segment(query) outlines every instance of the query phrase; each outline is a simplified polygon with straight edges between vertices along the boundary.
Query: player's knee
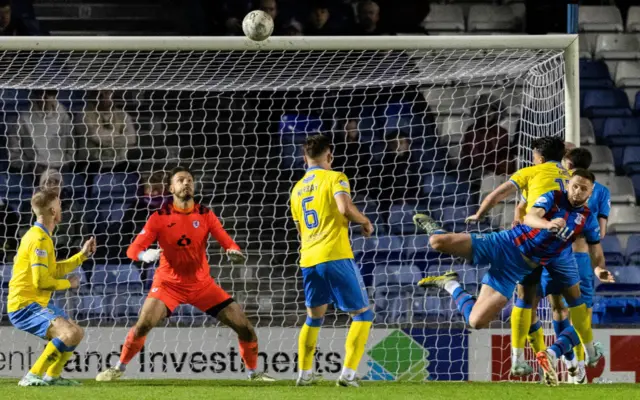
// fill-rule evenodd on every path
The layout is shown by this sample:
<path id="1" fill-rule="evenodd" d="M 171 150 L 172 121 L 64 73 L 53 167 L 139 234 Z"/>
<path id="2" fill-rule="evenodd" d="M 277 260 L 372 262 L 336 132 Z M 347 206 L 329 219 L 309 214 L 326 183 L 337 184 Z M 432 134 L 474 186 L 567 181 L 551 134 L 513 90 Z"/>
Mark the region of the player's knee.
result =
<path id="1" fill-rule="evenodd" d="M 80 327 L 74 324 L 68 323 L 61 330 L 59 335 L 59 339 L 63 341 L 66 345 L 71 346 L 76 346 L 81 342 L 84 337 L 84 330 Z"/>
<path id="2" fill-rule="evenodd" d="M 468 324 L 470 328 L 478 330 L 486 328 L 489 324 L 489 320 L 488 322 L 484 317 L 472 314 L 469 317 L 469 319 Z"/>
<path id="3" fill-rule="evenodd" d="M 138 338 L 147 336 L 148 334 L 153 328 L 154 327 L 152 321 L 148 319 L 140 319 L 136 324 L 134 332 L 135 337 Z"/>
<path id="4" fill-rule="evenodd" d="M 74 324 L 71 329 L 71 339 L 73 343 L 71 344 L 76 345 L 77 345 L 83 340 L 85 333 L 83 328 L 79 326 Z"/>
<path id="5" fill-rule="evenodd" d="M 448 240 L 446 236 L 444 235 L 432 235 L 429 239 L 429 243 L 432 249 L 433 249 L 437 251 L 442 251 L 444 248 Z"/>

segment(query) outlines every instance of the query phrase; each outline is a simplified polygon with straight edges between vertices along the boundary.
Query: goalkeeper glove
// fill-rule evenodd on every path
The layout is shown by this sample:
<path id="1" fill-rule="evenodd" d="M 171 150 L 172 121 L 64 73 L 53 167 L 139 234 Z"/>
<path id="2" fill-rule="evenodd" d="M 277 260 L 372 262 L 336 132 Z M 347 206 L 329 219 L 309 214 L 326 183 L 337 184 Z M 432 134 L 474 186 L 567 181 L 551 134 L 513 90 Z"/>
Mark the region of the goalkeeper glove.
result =
<path id="1" fill-rule="evenodd" d="M 233 249 L 229 249 L 225 252 L 232 263 L 240 263 L 244 262 L 245 258 L 241 251 Z"/>
<path id="2" fill-rule="evenodd" d="M 162 252 L 162 249 L 150 249 L 145 251 L 144 251 L 139 254 L 139 258 L 142 262 L 149 263 L 153 263 L 157 261 L 159 259 Z"/>

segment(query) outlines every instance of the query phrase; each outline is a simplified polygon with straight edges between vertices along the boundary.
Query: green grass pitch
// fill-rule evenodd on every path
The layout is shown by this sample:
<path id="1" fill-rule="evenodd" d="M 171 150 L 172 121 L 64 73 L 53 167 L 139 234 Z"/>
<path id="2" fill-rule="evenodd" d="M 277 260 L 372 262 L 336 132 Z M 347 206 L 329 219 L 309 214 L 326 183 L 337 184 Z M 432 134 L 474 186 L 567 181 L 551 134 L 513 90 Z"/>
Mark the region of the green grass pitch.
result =
<path id="1" fill-rule="evenodd" d="M 355 399 L 372 400 L 376 399 L 393 400 L 419 399 L 426 400 L 438 399 L 449 400 L 491 400 L 506 399 L 513 400 L 546 399 L 628 399 L 637 398 L 639 387 L 632 384 L 603 384 L 579 386 L 565 385 L 554 388 L 545 387 L 540 384 L 510 383 L 459 383 L 440 382 L 418 383 L 396 382 L 385 383 L 377 382 L 364 382 L 360 389 L 335 387 L 333 382 L 323 382 L 313 387 L 295 387 L 293 381 L 281 381 L 274 384 L 256 383 L 245 381 L 214 380 L 125 380 L 108 384 L 86 380 L 81 387 L 41 387 L 27 388 L 17 387 L 17 379 L 0 379 L 0 398 L 11 400 L 33 399 L 42 400 L 70 400 L 77 399 L 100 400 L 142 400 L 146 399 L 199 400 L 241 399 L 278 400 L 298 399 L 305 400 L 317 399 L 322 400 Z"/>

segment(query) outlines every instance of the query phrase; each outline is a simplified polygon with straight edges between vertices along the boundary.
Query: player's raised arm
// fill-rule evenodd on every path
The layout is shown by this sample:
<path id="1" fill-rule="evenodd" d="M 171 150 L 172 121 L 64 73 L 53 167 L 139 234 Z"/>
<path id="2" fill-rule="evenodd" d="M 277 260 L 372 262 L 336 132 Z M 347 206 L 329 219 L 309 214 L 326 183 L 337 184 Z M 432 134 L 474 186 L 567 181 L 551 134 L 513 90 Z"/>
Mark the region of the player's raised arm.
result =
<path id="1" fill-rule="evenodd" d="M 522 199 L 515 208 L 514 211 L 514 219 L 512 223 L 512 227 L 516 227 L 515 226 L 520 224 L 526 214 L 526 209 L 528 204 L 526 200 Z"/>
<path id="2" fill-rule="evenodd" d="M 127 250 L 127 256 L 134 261 L 142 261 L 148 263 L 152 263 L 158 260 L 163 249 L 148 249 L 157 239 L 157 235 L 159 223 L 157 213 L 153 213 L 140 233 L 136 237 Z"/>
<path id="3" fill-rule="evenodd" d="M 61 261 L 57 261 L 58 270 L 62 271 L 62 275 L 68 274 L 81 265 L 85 261 L 95 253 L 96 249 L 96 242 L 95 237 L 91 237 L 90 239 L 85 242 L 81 251 L 73 256 L 67 259 Z"/>
<path id="4" fill-rule="evenodd" d="M 207 215 L 207 221 L 209 232 L 218 242 L 225 251 L 227 255 L 232 262 L 243 262 L 245 258 L 241 251 L 239 246 L 235 242 L 226 231 L 213 211 L 210 211 Z"/>
<path id="5" fill-rule="evenodd" d="M 488 195 L 482 202 L 478 211 L 473 215 L 467 218 L 466 221 L 467 223 L 481 220 L 487 213 L 499 203 L 507 198 L 508 196 L 516 194 L 518 190 L 518 186 L 514 182 L 510 180 L 502 184 Z"/>

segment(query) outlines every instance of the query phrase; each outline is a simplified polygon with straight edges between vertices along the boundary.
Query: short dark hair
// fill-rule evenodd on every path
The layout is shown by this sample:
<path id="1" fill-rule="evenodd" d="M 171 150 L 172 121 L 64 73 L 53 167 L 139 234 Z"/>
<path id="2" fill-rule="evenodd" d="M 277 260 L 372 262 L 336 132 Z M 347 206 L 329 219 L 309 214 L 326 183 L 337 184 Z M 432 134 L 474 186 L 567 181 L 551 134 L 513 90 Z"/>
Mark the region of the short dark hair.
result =
<path id="1" fill-rule="evenodd" d="M 303 146 L 304 151 L 307 156 L 313 159 L 317 158 L 327 151 L 327 150 L 331 150 L 331 143 L 328 137 L 320 134 L 317 135 L 309 136 Z"/>
<path id="2" fill-rule="evenodd" d="M 167 185 L 170 186 L 173 178 L 175 175 L 181 172 L 186 172 L 190 174 L 193 178 L 193 174 L 189 168 L 184 166 L 177 166 L 171 170 L 167 178 Z"/>
<path id="3" fill-rule="evenodd" d="M 595 183 L 596 179 L 595 175 L 590 171 L 586 169 L 580 168 L 573 170 L 573 172 L 572 177 L 576 177 L 576 176 L 584 178 L 589 180 L 593 183 Z"/>
<path id="4" fill-rule="evenodd" d="M 532 143 L 532 149 L 538 152 L 542 155 L 546 161 L 561 161 L 565 154 L 565 146 L 564 141 L 561 137 L 557 136 L 549 136 L 536 139 Z"/>
<path id="5" fill-rule="evenodd" d="M 573 166 L 573 168 L 586 169 L 590 167 L 592 160 L 592 156 L 589 150 L 585 148 L 575 148 L 570 150 L 566 153 L 565 158 L 571 162 Z"/>

